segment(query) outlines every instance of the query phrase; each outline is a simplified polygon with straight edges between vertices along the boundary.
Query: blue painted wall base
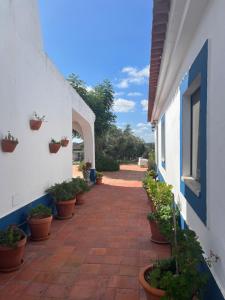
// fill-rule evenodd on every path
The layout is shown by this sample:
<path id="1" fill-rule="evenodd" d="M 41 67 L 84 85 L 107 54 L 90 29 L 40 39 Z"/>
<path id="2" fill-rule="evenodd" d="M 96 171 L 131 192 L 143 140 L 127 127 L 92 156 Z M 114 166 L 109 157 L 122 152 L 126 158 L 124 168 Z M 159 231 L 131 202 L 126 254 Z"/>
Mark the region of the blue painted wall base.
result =
<path id="1" fill-rule="evenodd" d="M 53 211 L 54 209 L 53 201 L 49 195 L 45 195 L 41 197 L 24 206 L 13 212 L 5 216 L 0 219 L 0 229 L 4 229 L 13 224 L 17 225 L 22 229 L 28 234 L 29 234 L 29 229 L 27 224 L 26 221 L 28 214 L 31 208 L 35 207 L 40 204 L 43 204 L 47 206 L 52 208 Z"/>

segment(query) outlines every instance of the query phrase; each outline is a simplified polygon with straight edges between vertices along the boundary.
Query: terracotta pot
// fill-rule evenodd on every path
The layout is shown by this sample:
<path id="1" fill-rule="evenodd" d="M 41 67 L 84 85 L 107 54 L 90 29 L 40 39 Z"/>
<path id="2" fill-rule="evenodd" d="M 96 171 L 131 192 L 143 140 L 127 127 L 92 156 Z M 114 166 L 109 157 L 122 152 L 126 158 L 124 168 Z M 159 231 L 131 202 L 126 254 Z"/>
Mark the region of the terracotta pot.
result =
<path id="1" fill-rule="evenodd" d="M 62 139 L 61 142 L 61 146 L 63 147 L 67 147 L 69 143 L 69 140 L 65 139 Z"/>
<path id="2" fill-rule="evenodd" d="M 10 152 L 10 153 L 14 151 L 18 143 L 18 142 L 7 140 L 2 140 L 1 143 L 2 147 L 2 151 L 5 152 Z"/>
<path id="3" fill-rule="evenodd" d="M 42 124 L 42 121 L 40 120 L 30 120 L 30 128 L 33 130 L 39 130 Z"/>
<path id="4" fill-rule="evenodd" d="M 77 194 L 76 197 L 76 205 L 80 205 L 84 203 L 83 192 L 81 192 Z"/>
<path id="5" fill-rule="evenodd" d="M 96 184 L 98 185 L 102 184 L 102 177 L 98 178 L 96 178 Z"/>
<path id="6" fill-rule="evenodd" d="M 11 272 L 16 270 L 20 268 L 20 267 L 23 262 L 24 253 L 26 241 L 27 241 L 27 237 L 25 235 L 24 238 L 18 242 L 16 247 L 15 248 L 4 246 L 0 246 L 0 272 Z"/>
<path id="7" fill-rule="evenodd" d="M 61 144 L 59 143 L 49 143 L 49 147 L 50 153 L 57 153 L 59 150 L 61 146 Z"/>
<path id="8" fill-rule="evenodd" d="M 28 223 L 30 228 L 31 234 L 31 239 L 34 241 L 39 241 L 48 239 L 50 235 L 50 229 L 52 220 L 52 216 L 48 216 L 50 217 L 40 218 L 30 218 L 28 219 Z"/>
<path id="9" fill-rule="evenodd" d="M 74 208 L 76 200 L 77 199 L 72 199 L 74 200 L 62 201 L 58 201 L 56 204 L 57 214 L 58 212 L 57 217 L 59 219 L 68 219 L 72 217 L 74 213 Z"/>
<path id="10" fill-rule="evenodd" d="M 158 300 L 162 299 L 162 297 L 166 294 L 164 290 L 158 289 L 151 286 L 145 279 L 145 273 L 148 271 L 153 269 L 153 265 L 148 265 L 148 266 L 141 269 L 139 273 L 139 282 L 144 289 L 146 294 L 147 300 Z"/>
<path id="11" fill-rule="evenodd" d="M 162 244 L 168 244 L 168 242 L 165 238 L 160 232 L 158 224 L 153 220 L 149 221 L 151 232 L 151 241 L 155 243 Z"/>

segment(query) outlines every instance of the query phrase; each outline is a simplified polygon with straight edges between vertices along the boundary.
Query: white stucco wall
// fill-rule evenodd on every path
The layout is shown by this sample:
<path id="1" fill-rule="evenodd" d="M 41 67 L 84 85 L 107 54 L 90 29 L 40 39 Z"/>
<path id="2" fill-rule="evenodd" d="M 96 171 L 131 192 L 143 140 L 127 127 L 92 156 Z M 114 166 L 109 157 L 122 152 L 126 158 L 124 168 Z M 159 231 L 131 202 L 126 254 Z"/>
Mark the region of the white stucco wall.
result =
<path id="1" fill-rule="evenodd" d="M 176 201 L 181 203 L 181 212 L 188 225 L 197 233 L 206 255 L 209 255 L 211 249 L 220 258 L 219 262 L 213 264 L 211 270 L 224 296 L 225 296 L 225 217 L 224 185 L 225 169 L 225 159 L 223 155 L 225 147 L 225 140 L 224 136 L 225 128 L 225 120 L 224 116 L 225 108 L 224 93 L 225 71 L 225 35 L 223 35 L 225 15 L 225 1 L 221 0 L 209 1 L 199 20 L 199 24 L 195 29 L 188 47 L 183 50 L 182 64 L 178 67 L 178 71 L 173 82 L 168 88 L 164 98 L 160 98 L 161 104 L 160 113 L 161 117 L 165 112 L 166 124 L 166 171 L 159 164 L 159 168 L 166 181 L 174 186 Z M 180 192 L 180 97 L 179 84 L 208 38 L 208 92 L 207 115 L 207 226 L 205 226 Z M 159 146 L 158 149 L 159 162 L 161 162 L 161 152 L 160 148 L 161 134 L 161 123 L 159 120 L 158 127 Z"/>
<path id="2" fill-rule="evenodd" d="M 72 177 L 72 145 L 71 140 L 72 130 L 73 114 L 74 110 L 83 121 L 84 131 L 90 130 L 90 135 L 92 139 L 92 151 L 94 146 L 94 123 L 95 117 L 93 113 L 80 97 L 61 76 L 42 49 L 42 43 L 37 6 L 37 0 L 5 0 L 0 2 L 0 34 L 1 38 L 0 47 L 0 134 L 1 138 L 10 130 L 13 135 L 18 138 L 19 143 L 14 153 L 4 153 L 0 150 L 0 188 L 1 192 L 0 207 L 0 217 L 5 215 L 42 196 L 49 185 Z M 66 135 L 70 140 L 69 147 L 61 148 L 57 154 L 49 154 L 48 143 L 52 138 L 59 140 Z M 34 111 L 41 115 L 46 115 L 46 121 L 38 132 L 32 131 L 29 126 L 29 121 Z M 90 153 L 90 160 L 94 160 L 94 152 Z"/>

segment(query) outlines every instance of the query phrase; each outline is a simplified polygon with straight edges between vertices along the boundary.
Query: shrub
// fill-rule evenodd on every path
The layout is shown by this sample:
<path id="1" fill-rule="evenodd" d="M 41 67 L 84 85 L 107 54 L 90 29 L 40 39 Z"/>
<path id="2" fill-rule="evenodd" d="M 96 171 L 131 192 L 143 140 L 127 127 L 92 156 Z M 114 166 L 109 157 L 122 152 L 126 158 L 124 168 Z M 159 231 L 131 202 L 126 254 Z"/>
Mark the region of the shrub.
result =
<path id="1" fill-rule="evenodd" d="M 96 169 L 101 172 L 104 171 L 118 171 L 119 169 L 119 162 L 116 160 L 104 155 L 98 155 L 96 159 Z"/>
<path id="2" fill-rule="evenodd" d="M 86 181 L 83 179 L 79 177 L 75 178 L 73 178 L 72 181 L 72 185 L 74 185 L 76 190 L 76 194 L 89 191 L 90 188 L 89 187 Z"/>
<path id="3" fill-rule="evenodd" d="M 52 215 L 52 212 L 50 208 L 42 204 L 41 204 L 36 207 L 31 209 L 29 213 L 29 217 L 34 218 L 44 218 L 48 217 Z"/>
<path id="4" fill-rule="evenodd" d="M 98 171 L 96 173 L 96 178 L 102 178 L 103 177 L 103 173 Z"/>
<path id="5" fill-rule="evenodd" d="M 58 183 L 52 186 L 45 191 L 50 194 L 54 201 L 58 202 L 59 201 L 65 201 L 72 200 L 75 196 L 74 188 L 72 184 L 71 185 L 71 180 L 70 182 L 66 181 L 61 182 L 63 183 Z"/>
<path id="6" fill-rule="evenodd" d="M 15 226 L 10 226 L 5 230 L 0 230 L 0 245 L 8 247 L 15 248 L 18 242 L 25 236 L 24 232 Z"/>

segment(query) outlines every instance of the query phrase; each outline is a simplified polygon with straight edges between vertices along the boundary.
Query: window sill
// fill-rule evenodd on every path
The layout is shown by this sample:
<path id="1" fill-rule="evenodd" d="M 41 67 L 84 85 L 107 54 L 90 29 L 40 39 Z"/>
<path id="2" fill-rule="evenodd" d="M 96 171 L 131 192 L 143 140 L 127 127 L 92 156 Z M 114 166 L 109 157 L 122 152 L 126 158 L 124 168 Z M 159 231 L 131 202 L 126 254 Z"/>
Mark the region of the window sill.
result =
<path id="1" fill-rule="evenodd" d="M 187 187 L 198 197 L 200 196 L 201 188 L 201 184 L 193 178 L 192 177 L 182 176 L 182 179 Z"/>

